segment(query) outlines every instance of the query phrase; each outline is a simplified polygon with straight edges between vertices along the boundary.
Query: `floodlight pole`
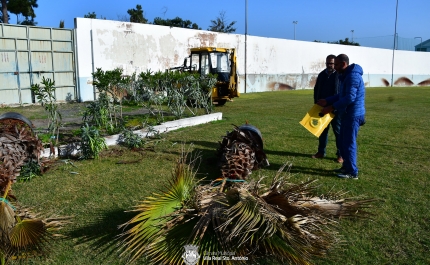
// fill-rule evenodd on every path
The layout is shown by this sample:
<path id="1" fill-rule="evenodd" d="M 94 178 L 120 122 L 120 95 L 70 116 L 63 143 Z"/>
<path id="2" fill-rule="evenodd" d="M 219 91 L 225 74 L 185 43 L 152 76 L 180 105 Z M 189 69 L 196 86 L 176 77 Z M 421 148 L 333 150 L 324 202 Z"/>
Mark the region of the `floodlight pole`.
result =
<path id="1" fill-rule="evenodd" d="M 422 48 L 422 37 L 414 37 L 414 39 L 419 38 L 421 39 L 420 44 L 420 52 Z"/>
<path id="2" fill-rule="evenodd" d="M 244 75 L 245 80 L 245 84 L 244 93 L 246 93 L 247 87 L 247 44 L 248 26 L 248 0 L 245 0 L 245 68 L 244 66 L 245 73 L 245 77 Z"/>
<path id="3" fill-rule="evenodd" d="M 353 38 L 354 30 L 351 30 L 352 36 L 351 42 L 355 41 L 354 40 Z"/>
<path id="4" fill-rule="evenodd" d="M 296 40 L 296 26 L 298 22 L 299 21 L 293 21 L 294 27 L 294 40 Z"/>
<path id="5" fill-rule="evenodd" d="M 392 65 L 392 74 L 391 83 L 391 87 L 393 87 L 393 78 L 394 62 L 394 57 L 396 45 L 397 27 L 396 29 L 397 25 L 397 21 L 398 7 L 398 0 L 396 0 L 396 8 L 395 25 L 394 42 L 393 48 Z"/>

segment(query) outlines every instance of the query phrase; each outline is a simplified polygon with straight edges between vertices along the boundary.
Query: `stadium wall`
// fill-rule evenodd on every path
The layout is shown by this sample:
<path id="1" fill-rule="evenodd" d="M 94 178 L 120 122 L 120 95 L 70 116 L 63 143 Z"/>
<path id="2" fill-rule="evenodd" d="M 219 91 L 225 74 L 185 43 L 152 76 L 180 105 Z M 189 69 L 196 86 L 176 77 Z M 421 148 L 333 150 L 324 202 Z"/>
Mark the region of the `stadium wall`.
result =
<path id="1" fill-rule="evenodd" d="M 329 54 L 336 54 L 344 53 L 348 55 L 351 63 L 356 63 L 362 66 L 364 70 L 363 78 L 367 87 L 382 87 L 391 86 L 393 50 L 300 41 L 233 34 L 217 33 L 208 31 L 177 28 L 154 25 L 94 19 L 76 18 L 75 22 L 78 70 L 77 76 L 78 86 L 81 101 L 94 100 L 95 96 L 91 73 L 98 68 L 105 70 L 112 70 L 118 67 L 122 68 L 125 74 L 130 75 L 135 72 L 160 71 L 183 64 L 184 58 L 188 56 L 191 48 L 205 46 L 236 48 L 237 52 L 239 81 L 239 91 L 243 93 L 313 88 L 318 73 L 325 68 L 325 57 Z M 393 80 L 395 86 L 430 86 L 430 53 L 395 50 L 394 55 Z"/>

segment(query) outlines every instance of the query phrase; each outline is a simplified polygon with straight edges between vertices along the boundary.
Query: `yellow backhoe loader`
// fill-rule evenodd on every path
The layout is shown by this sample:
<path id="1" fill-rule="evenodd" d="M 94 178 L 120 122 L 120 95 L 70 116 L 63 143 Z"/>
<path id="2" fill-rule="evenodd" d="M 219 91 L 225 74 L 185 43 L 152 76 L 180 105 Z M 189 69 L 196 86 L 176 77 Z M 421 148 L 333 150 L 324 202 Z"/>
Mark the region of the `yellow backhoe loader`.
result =
<path id="1" fill-rule="evenodd" d="M 185 58 L 183 65 L 178 67 L 170 68 L 170 70 L 178 70 L 183 71 L 196 72 L 202 75 L 213 74 L 217 74 L 218 78 L 216 85 L 212 90 L 212 101 L 219 106 L 224 104 L 229 100 L 235 97 L 239 97 L 238 84 L 238 80 L 236 68 L 236 50 L 232 48 L 200 47 L 201 48 L 190 48 L 191 53 L 189 57 Z"/>

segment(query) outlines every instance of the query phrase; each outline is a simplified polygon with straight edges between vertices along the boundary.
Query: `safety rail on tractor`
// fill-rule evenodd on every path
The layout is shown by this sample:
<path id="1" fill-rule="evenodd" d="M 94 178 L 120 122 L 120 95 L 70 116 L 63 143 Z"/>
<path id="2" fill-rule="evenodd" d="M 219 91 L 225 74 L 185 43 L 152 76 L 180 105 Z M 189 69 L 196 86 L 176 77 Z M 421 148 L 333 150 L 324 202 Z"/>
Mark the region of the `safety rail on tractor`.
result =
<path id="1" fill-rule="evenodd" d="M 217 74 L 217 82 L 212 90 L 212 101 L 218 105 L 223 105 L 228 101 L 235 97 L 239 97 L 238 85 L 237 68 L 236 49 L 232 48 L 202 47 L 198 48 L 190 48 L 191 53 L 190 56 L 184 59 L 184 64 L 178 67 L 169 68 L 172 70 L 176 70 L 186 72 L 194 72 L 202 75 L 213 74 Z"/>

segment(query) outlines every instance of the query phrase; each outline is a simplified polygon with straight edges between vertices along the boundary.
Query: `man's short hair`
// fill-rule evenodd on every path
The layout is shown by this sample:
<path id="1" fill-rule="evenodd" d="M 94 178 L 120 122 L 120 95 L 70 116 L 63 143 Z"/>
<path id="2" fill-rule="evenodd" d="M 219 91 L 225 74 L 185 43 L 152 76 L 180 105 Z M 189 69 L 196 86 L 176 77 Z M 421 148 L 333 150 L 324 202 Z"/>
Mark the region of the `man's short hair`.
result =
<path id="1" fill-rule="evenodd" d="M 346 62 L 347 65 L 349 65 L 349 57 L 345 54 L 340 54 L 335 58 L 341 62 Z"/>
<path id="2" fill-rule="evenodd" d="M 331 54 L 327 56 L 326 59 L 327 60 L 335 59 L 337 57 L 335 55 Z"/>

